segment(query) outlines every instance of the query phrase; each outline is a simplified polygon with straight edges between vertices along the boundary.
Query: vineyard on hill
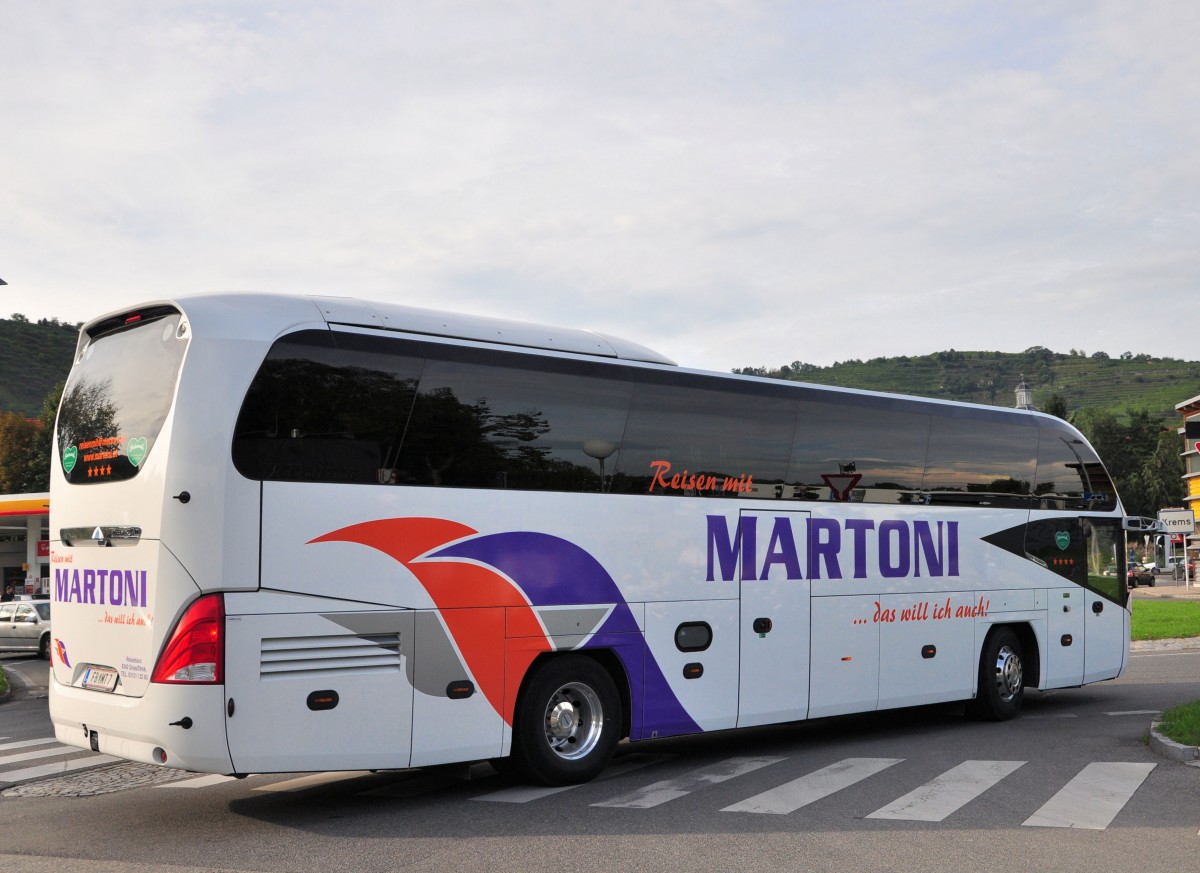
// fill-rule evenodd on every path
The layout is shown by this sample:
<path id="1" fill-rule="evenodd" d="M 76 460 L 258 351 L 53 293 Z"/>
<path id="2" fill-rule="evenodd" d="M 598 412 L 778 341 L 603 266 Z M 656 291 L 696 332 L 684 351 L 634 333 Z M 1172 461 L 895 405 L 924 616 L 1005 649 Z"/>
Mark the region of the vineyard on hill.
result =
<path id="1" fill-rule="evenodd" d="M 797 361 L 774 369 L 762 367 L 738 368 L 734 372 L 826 385 L 883 391 L 1009 407 L 1015 405 L 1015 387 L 1024 380 L 1034 389 L 1034 404 L 1047 409 L 1057 395 L 1069 414 L 1084 408 L 1103 409 L 1123 416 L 1132 410 L 1145 410 L 1154 419 L 1173 424 L 1176 419 L 1175 404 L 1200 394 L 1200 363 L 1128 353 L 1114 359 L 1102 353 L 1088 356 L 1082 352 L 1057 353 L 1039 346 L 1018 353 L 949 350 L 923 356 L 841 361 L 825 368 Z"/>

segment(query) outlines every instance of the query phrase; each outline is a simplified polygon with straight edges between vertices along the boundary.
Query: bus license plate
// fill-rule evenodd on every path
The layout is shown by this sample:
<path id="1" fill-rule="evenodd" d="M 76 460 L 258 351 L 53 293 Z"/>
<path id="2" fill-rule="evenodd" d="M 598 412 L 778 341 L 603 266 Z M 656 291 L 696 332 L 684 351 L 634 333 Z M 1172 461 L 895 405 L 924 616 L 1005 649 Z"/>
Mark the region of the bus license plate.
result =
<path id="1" fill-rule="evenodd" d="M 116 670 L 101 667 L 89 666 L 84 672 L 81 684 L 83 688 L 109 692 L 114 691 L 118 675 Z"/>

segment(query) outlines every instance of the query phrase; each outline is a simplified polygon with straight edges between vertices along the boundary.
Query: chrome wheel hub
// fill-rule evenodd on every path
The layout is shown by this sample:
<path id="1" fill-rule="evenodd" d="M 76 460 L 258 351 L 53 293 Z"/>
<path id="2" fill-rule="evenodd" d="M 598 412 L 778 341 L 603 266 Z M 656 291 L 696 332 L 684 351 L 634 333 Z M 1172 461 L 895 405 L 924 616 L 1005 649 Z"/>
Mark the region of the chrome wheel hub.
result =
<path id="1" fill-rule="evenodd" d="M 1023 670 L 1020 658 L 1009 646 L 1003 646 L 997 654 L 997 659 L 995 667 L 996 687 L 1001 700 L 1006 703 L 1012 701 L 1021 690 L 1023 685 Z"/>
<path id="2" fill-rule="evenodd" d="M 550 698 L 547 704 L 544 723 L 546 740 L 551 750 L 561 758 L 572 760 L 585 757 L 596 747 L 601 735 L 603 724 L 603 708 L 598 695 L 590 686 L 582 683 L 567 683 L 559 688 Z"/>

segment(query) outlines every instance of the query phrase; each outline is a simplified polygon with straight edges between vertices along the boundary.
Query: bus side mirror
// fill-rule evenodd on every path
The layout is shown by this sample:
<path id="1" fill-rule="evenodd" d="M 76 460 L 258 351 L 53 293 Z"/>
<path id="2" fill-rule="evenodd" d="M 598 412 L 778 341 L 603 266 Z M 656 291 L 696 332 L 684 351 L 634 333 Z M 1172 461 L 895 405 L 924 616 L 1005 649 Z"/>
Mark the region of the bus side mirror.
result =
<path id="1" fill-rule="evenodd" d="M 1165 523 L 1158 519 L 1152 518 L 1132 516 L 1123 518 L 1123 528 L 1127 531 L 1135 531 L 1145 533 L 1165 533 L 1167 532 Z"/>

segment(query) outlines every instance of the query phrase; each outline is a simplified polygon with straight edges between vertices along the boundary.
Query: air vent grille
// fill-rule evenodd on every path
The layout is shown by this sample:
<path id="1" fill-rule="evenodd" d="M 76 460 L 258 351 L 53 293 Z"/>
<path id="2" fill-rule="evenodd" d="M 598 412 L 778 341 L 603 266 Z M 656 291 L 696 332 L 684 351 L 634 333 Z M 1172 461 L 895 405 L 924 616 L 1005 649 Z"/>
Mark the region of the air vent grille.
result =
<path id="1" fill-rule="evenodd" d="M 330 676 L 398 671 L 402 669 L 399 633 L 385 633 L 368 635 L 298 636 L 262 639 L 260 654 L 260 677 L 264 679 Z"/>

